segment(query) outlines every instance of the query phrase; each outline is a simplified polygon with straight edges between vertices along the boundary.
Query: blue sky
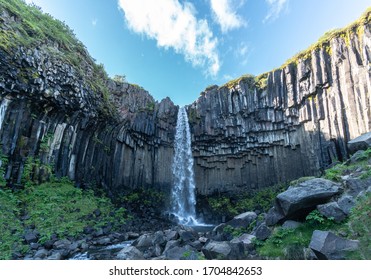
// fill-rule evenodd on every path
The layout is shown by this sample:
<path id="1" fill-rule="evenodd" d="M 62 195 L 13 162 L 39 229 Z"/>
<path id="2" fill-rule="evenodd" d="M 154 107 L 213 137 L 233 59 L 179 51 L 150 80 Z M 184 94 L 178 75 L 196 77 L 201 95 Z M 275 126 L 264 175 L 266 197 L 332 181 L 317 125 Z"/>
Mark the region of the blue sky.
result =
<path id="1" fill-rule="evenodd" d="M 280 66 L 289 58 L 309 46 L 328 30 L 345 26 L 355 20 L 371 5 L 370 0 L 196 0 L 32 0 L 25 1 L 34 3 L 56 18 L 66 22 L 74 31 L 78 39 L 86 45 L 89 52 L 99 63 L 103 63 L 109 75 L 125 75 L 128 82 L 140 85 L 150 92 L 157 101 L 169 96 L 177 105 L 191 104 L 207 86 L 215 84 L 221 85 L 246 73 L 257 75 Z"/>

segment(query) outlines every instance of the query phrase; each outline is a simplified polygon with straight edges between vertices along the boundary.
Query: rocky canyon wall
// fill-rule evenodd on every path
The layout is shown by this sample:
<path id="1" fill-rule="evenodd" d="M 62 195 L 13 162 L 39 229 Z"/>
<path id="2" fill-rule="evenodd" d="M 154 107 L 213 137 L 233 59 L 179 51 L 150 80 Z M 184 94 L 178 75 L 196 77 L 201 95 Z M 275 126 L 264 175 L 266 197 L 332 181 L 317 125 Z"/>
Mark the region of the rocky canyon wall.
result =
<path id="1" fill-rule="evenodd" d="M 265 76 L 259 81 L 247 76 L 229 83 L 222 87 L 212 86 L 205 90 L 198 99 L 188 109 L 192 126 L 196 181 L 198 192 L 205 195 L 215 192 L 228 192 L 232 193 L 260 188 L 307 175 L 318 175 L 323 168 L 336 161 L 346 159 L 348 155 L 346 143 L 356 137 L 371 130 L 371 42 L 370 23 L 363 25 L 355 26 L 347 32 L 336 36 L 320 46 L 312 49 L 288 65 L 267 74 L 266 85 L 262 86 Z"/>
<path id="2" fill-rule="evenodd" d="M 21 19 L 5 11 L 0 11 L 0 42 L 0 117 L 1 171 L 8 184 L 15 186 L 24 184 L 32 178 L 42 182 L 53 172 L 59 177 L 67 176 L 82 186 L 99 186 L 113 196 L 137 188 L 153 188 L 168 192 L 172 184 L 172 167 L 174 139 L 178 108 L 167 98 L 158 103 L 143 88 L 123 82 L 116 82 L 106 77 L 104 71 L 96 65 L 83 48 L 78 63 L 74 63 L 66 53 L 66 47 L 53 40 L 41 42 L 30 47 L 11 46 L 10 42 L 20 33 L 13 29 L 21 25 Z M 196 186 L 198 194 L 207 195 L 218 192 L 234 193 L 254 190 L 302 176 L 318 174 L 322 169 L 333 162 L 348 158 L 346 142 L 370 130 L 371 122 L 370 104 L 371 100 L 371 42 L 370 19 L 363 24 L 355 27 L 344 35 L 335 36 L 326 43 L 279 69 L 272 71 L 257 82 L 253 77 L 244 77 L 220 87 L 215 86 L 207 88 L 196 101 L 187 107 L 191 128 L 193 153 L 195 161 Z"/>
<path id="3" fill-rule="evenodd" d="M 91 66 L 88 62 L 84 67 L 84 76 L 80 75 L 73 66 L 59 58 L 46 45 L 30 50 L 20 48 L 10 55 L 0 49 L 0 59 L 1 129 L 0 134 L 2 154 L 8 161 L 7 167 L 3 165 L 5 179 L 12 185 L 22 185 L 31 178 L 43 182 L 50 173 L 55 173 L 58 177 L 67 176 L 82 186 L 98 186 L 113 194 L 121 193 L 135 188 L 155 187 L 162 190 L 169 190 L 172 178 L 171 168 L 167 168 L 173 157 L 173 142 L 175 130 L 177 109 L 169 99 L 165 99 L 158 103 L 144 90 L 137 86 L 108 80 L 104 81 L 110 92 L 110 100 L 105 100 L 102 94 L 93 90 L 89 83 Z"/>

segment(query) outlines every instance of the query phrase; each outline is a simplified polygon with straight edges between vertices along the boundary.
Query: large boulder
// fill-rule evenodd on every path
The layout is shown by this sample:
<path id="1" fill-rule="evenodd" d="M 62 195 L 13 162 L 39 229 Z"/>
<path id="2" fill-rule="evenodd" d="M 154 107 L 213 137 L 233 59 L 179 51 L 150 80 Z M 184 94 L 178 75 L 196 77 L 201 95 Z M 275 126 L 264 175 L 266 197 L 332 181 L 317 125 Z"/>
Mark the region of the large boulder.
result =
<path id="1" fill-rule="evenodd" d="M 258 240 L 264 241 L 265 240 L 270 236 L 272 232 L 270 228 L 267 226 L 265 222 L 263 222 L 258 226 L 254 232 L 254 234 Z"/>
<path id="2" fill-rule="evenodd" d="M 176 246 L 168 250 L 164 253 L 164 259 L 171 260 L 195 260 L 199 259 L 200 255 L 201 254 L 197 252 L 197 250 L 192 247 L 188 245 L 184 246 Z"/>
<path id="3" fill-rule="evenodd" d="M 352 153 L 353 153 L 359 150 L 365 150 L 371 147 L 371 132 L 368 132 L 352 140 L 347 143 L 349 151 Z"/>
<path id="4" fill-rule="evenodd" d="M 358 241 L 345 239 L 337 236 L 329 231 L 325 231 L 315 230 L 313 233 L 309 247 L 314 253 L 318 259 L 325 260 L 338 260 L 345 259 L 346 253 L 350 251 L 354 251 L 358 249 L 359 243 Z"/>
<path id="5" fill-rule="evenodd" d="M 236 216 L 231 220 L 226 223 L 226 224 L 231 226 L 235 228 L 242 227 L 246 228 L 247 227 L 257 218 L 257 214 L 254 212 L 246 212 Z"/>
<path id="6" fill-rule="evenodd" d="M 245 257 L 244 252 L 244 244 L 241 242 L 233 243 L 225 241 L 211 241 L 207 243 L 206 243 L 202 250 L 203 253 L 207 259 L 229 259 L 233 260 L 242 259 Z"/>
<path id="7" fill-rule="evenodd" d="M 285 218 L 285 220 L 289 218 L 294 218 L 300 216 L 305 216 L 307 213 L 318 205 L 326 202 L 335 195 L 341 192 L 340 185 L 329 180 L 324 179 L 320 178 L 316 178 L 297 184 L 299 185 L 292 186 L 287 190 L 279 194 L 276 199 L 276 202 Z"/>
<path id="8" fill-rule="evenodd" d="M 322 204 L 317 206 L 317 209 L 321 214 L 327 218 L 331 219 L 331 218 L 336 222 L 340 222 L 344 220 L 347 216 L 347 215 L 339 206 L 337 202 L 328 202 L 330 203 Z"/>
<path id="9" fill-rule="evenodd" d="M 123 249 L 117 254 L 116 259 L 121 260 L 143 260 L 144 258 L 143 253 L 133 246 L 128 246 Z"/>
<path id="10" fill-rule="evenodd" d="M 153 245 L 154 236 L 151 234 L 144 234 L 142 235 L 131 244 L 140 250 L 144 250 L 147 249 Z"/>

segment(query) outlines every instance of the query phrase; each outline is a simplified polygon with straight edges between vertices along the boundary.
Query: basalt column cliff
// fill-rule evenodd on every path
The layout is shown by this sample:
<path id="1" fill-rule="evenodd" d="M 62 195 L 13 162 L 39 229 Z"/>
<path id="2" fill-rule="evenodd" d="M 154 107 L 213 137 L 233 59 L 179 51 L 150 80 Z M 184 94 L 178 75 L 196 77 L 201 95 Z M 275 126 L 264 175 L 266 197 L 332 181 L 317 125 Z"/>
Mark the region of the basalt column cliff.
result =
<path id="1" fill-rule="evenodd" d="M 281 69 L 276 70 L 257 78 L 246 76 L 231 82 L 221 87 L 211 86 L 201 93 L 199 99 L 190 106 L 189 111 L 192 127 L 196 182 L 198 192 L 205 195 L 214 192 L 237 192 L 264 187 L 303 176 L 318 174 L 323 168 L 336 161 L 346 159 L 348 155 L 346 143 L 356 137 L 371 130 L 371 42 L 370 23 L 355 25 L 332 36 L 327 40 L 319 43 L 300 55 Z"/>
<path id="2" fill-rule="evenodd" d="M 56 26 L 61 26 L 55 32 L 69 32 L 67 27 L 57 23 L 44 31 L 33 29 L 13 6 L 0 8 L 0 112 L 1 174 L 9 185 L 21 186 L 31 179 L 43 181 L 53 172 L 59 177 L 68 176 L 79 185 L 99 186 L 112 195 L 136 188 L 155 188 L 169 193 L 173 181 L 171 167 L 174 151 L 174 140 L 178 109 L 169 98 L 156 102 L 142 87 L 109 79 L 102 68 L 95 64 L 82 44 L 72 37 L 66 41 L 43 34 Z M 371 87 L 371 12 L 369 11 L 355 24 L 341 31 L 335 32 L 281 68 L 255 78 L 246 75 L 221 87 L 213 86 L 206 89 L 197 101 L 187 107 L 191 130 L 197 193 L 206 195 L 218 192 L 234 193 L 253 190 L 306 175 L 314 175 L 333 162 L 347 158 L 347 141 L 369 131 L 371 127 L 370 97 Z"/>

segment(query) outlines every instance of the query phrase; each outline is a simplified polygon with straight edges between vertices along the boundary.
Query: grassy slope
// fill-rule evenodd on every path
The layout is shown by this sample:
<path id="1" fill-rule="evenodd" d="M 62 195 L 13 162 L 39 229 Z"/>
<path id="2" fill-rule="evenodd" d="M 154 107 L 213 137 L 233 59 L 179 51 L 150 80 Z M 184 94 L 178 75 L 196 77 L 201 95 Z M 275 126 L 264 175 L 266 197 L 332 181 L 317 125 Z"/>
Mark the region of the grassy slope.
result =
<path id="1" fill-rule="evenodd" d="M 39 233 L 39 243 L 47 242 L 54 233 L 60 238 L 71 237 L 76 237 L 83 232 L 83 229 L 88 226 L 97 229 L 109 224 L 117 229 L 124 224 L 128 217 L 124 208 L 115 208 L 108 198 L 95 196 L 91 191 L 84 191 L 75 187 L 72 183 L 67 180 L 60 180 L 62 181 L 45 183 L 41 185 L 30 185 L 23 190 L 15 192 L 2 188 L 0 191 L 0 226 L 1 230 L 0 241 L 0 259 L 10 259 L 15 251 L 27 252 L 28 246 L 23 244 L 23 236 L 28 229 L 35 228 Z M 99 215 L 94 214 L 98 208 L 100 212 Z M 22 216 L 27 218 L 20 219 Z"/>

